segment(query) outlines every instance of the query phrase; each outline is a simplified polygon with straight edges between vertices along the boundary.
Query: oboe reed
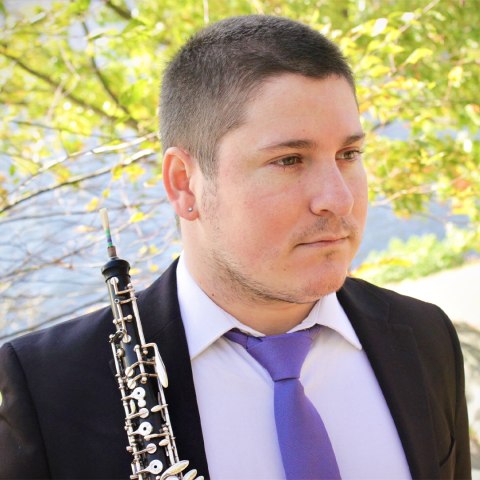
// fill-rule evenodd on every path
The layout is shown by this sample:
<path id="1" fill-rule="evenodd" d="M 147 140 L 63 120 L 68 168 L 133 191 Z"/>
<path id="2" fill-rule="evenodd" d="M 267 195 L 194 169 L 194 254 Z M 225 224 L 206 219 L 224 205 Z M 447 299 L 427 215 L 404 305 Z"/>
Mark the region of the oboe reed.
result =
<path id="1" fill-rule="evenodd" d="M 102 208 L 99 212 L 101 217 L 102 224 L 105 231 L 107 241 L 108 245 L 108 254 L 110 258 L 115 257 L 117 256 L 115 247 L 113 244 L 111 236 L 109 220 L 107 210 L 106 208 Z"/>

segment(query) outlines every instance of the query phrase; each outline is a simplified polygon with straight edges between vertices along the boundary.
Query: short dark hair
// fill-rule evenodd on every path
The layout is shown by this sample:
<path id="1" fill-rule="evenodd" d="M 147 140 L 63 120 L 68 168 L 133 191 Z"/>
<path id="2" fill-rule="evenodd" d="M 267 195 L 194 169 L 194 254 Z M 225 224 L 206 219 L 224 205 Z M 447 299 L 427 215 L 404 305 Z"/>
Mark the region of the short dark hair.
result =
<path id="1" fill-rule="evenodd" d="M 335 75 L 346 78 L 355 93 L 355 83 L 353 74 L 339 48 L 319 32 L 301 23 L 285 18 L 266 15 L 247 15 L 227 18 L 204 28 L 188 40 L 169 63 L 163 77 L 160 101 L 160 129 L 163 151 L 172 146 L 182 147 L 198 160 L 202 173 L 207 177 L 214 177 L 216 170 L 216 154 L 219 141 L 228 132 L 244 123 L 247 103 L 269 78 L 289 73 L 298 74 L 308 77 L 322 79 Z"/>

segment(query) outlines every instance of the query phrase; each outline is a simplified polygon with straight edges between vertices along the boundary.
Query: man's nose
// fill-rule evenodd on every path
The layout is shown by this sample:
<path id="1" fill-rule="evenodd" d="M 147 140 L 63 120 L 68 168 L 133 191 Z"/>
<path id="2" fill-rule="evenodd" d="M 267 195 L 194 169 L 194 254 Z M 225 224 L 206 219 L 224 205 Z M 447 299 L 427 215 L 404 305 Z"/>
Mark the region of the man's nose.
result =
<path id="1" fill-rule="evenodd" d="M 338 217 L 344 217 L 351 213 L 354 203 L 354 198 L 344 176 L 337 166 L 336 162 L 329 162 L 324 164 L 313 173 L 314 179 L 311 186 L 312 197 L 310 203 L 310 210 L 317 215 L 325 215 L 331 213 Z"/>

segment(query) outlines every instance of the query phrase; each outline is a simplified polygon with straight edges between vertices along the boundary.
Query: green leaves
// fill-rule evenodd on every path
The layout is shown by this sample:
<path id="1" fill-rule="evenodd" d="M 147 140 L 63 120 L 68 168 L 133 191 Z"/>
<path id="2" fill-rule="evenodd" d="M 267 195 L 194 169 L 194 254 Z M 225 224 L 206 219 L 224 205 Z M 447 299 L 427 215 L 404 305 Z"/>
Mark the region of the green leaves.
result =
<path id="1" fill-rule="evenodd" d="M 89 9 L 90 5 L 90 0 L 75 0 L 71 3 L 70 12 L 73 13 L 81 13 L 85 12 Z"/>
<path id="2" fill-rule="evenodd" d="M 477 248 L 475 233 L 457 228 L 449 223 L 445 239 L 440 242 L 434 234 L 425 235 L 421 237 L 413 236 L 406 242 L 399 239 L 392 239 L 387 249 L 382 252 L 371 252 L 363 264 L 355 271 L 353 275 L 380 285 L 386 285 L 393 282 L 399 282 L 406 279 L 415 279 L 429 275 L 445 269 L 456 267 L 464 263 L 470 252 Z"/>
<path id="3" fill-rule="evenodd" d="M 124 35 L 135 29 L 145 30 L 146 26 L 144 22 L 138 19 L 134 18 L 133 18 L 122 31 L 122 35 Z"/>
<path id="4" fill-rule="evenodd" d="M 127 106 L 138 103 L 145 95 L 145 89 L 148 84 L 148 80 L 144 79 L 140 79 L 135 84 L 127 86 L 120 96 L 119 99 L 120 104 Z"/>
<path id="5" fill-rule="evenodd" d="M 465 107 L 465 111 L 467 115 L 472 121 L 476 126 L 480 127 L 480 106 L 476 104 L 467 104 Z"/>

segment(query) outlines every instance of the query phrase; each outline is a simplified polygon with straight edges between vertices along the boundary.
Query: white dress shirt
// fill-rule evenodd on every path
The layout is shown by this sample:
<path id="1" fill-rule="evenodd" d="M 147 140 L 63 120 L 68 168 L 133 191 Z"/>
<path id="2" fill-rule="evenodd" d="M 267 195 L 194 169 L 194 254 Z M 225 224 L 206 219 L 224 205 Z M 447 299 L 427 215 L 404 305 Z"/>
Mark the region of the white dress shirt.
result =
<path id="1" fill-rule="evenodd" d="M 218 306 L 202 291 L 189 272 L 182 253 L 177 268 L 178 297 L 192 364 L 193 376 L 211 480 L 280 480 L 285 478 L 275 425 L 273 396 L 274 384 L 269 374 L 243 347 L 224 338 L 223 334 L 235 327 L 256 337 L 262 334 L 242 324 Z M 411 479 L 407 461 L 391 415 L 368 359 L 349 320 L 337 299 L 335 292 L 320 299 L 304 321 L 290 331 L 306 329 L 318 323 L 325 326 L 314 341 L 302 368 L 300 379 L 306 394 L 319 413 L 328 432 L 343 480 L 354 479 L 382 480 L 393 479 Z"/>

